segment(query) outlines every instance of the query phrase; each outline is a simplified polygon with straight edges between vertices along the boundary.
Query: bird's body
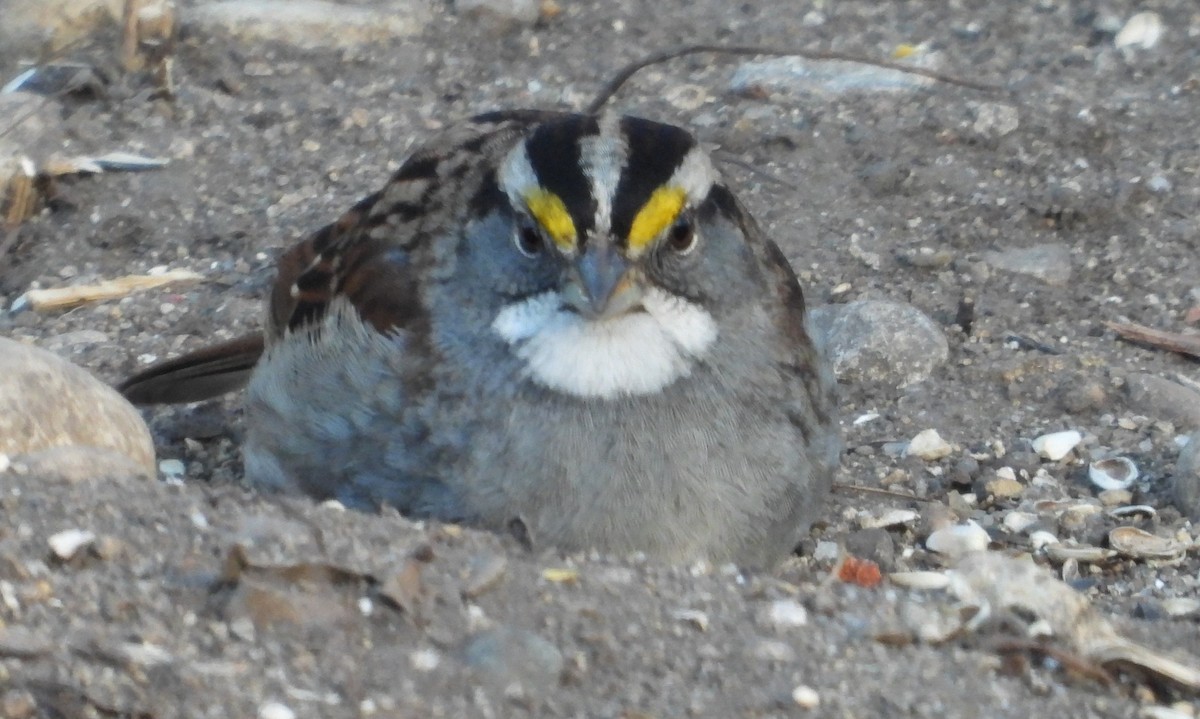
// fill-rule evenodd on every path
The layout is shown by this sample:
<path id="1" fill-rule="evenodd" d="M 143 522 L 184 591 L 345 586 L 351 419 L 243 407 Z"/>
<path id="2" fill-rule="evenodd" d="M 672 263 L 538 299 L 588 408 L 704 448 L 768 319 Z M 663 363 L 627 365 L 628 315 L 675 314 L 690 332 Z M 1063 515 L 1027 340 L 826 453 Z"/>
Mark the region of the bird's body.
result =
<path id="1" fill-rule="evenodd" d="M 367 506 L 392 505 L 411 515 L 503 528 L 519 521 L 535 543 L 614 552 L 641 551 L 668 562 L 705 558 L 767 567 L 789 553 L 816 515 L 828 490 L 839 449 L 831 373 L 808 335 L 801 291 L 786 261 L 734 198 L 692 136 L 679 128 L 638 119 L 521 111 L 488 115 L 453 127 L 409 158 L 386 187 L 284 255 L 268 313 L 265 353 L 252 371 L 247 394 L 246 474 L 251 483 Z M 184 360 L 126 383 L 134 400 L 171 399 L 153 387 L 169 386 L 186 366 L 194 382 L 197 364 Z"/>

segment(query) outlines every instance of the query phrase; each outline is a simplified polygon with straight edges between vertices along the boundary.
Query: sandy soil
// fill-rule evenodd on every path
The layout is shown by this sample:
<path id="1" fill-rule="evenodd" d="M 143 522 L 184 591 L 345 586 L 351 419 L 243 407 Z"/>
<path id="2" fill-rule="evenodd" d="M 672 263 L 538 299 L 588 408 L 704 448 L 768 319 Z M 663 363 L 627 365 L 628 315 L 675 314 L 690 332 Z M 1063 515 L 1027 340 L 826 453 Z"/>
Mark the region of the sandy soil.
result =
<path id="1" fill-rule="evenodd" d="M 878 641 L 914 615 L 922 627 L 953 608 L 947 596 L 885 585 L 871 590 L 835 580 L 818 542 L 837 541 L 893 570 L 942 568 L 921 542 L 934 520 L 956 509 L 988 526 L 997 552 L 1029 550 L 1028 534 L 1004 531 L 1004 514 L 1040 498 L 1094 498 L 1084 462 L 1040 463 L 1027 441 L 1049 430 L 1078 429 L 1086 435 L 1082 457 L 1120 452 L 1144 472 L 1131 500 L 1157 508 L 1152 518 L 1038 520 L 1059 537 L 1100 545 L 1116 524 L 1132 524 L 1165 536 L 1194 530 L 1169 499 L 1179 433 L 1166 408 L 1127 407 L 1123 387 L 1131 372 L 1200 378 L 1195 361 L 1117 341 L 1104 321 L 1133 321 L 1177 331 L 1200 296 L 1197 168 L 1200 17 L 1189 0 L 1134 2 L 927 3 L 854 0 L 813 5 L 774 0 L 732 6 L 712 0 L 673 4 L 625 1 L 563 4 L 561 14 L 532 28 L 499 31 L 441 8 L 421 36 L 391 43 L 312 51 L 187 33 L 177 49 L 177 98 L 154 99 L 142 78 L 113 79 L 102 96 L 65 97 L 61 110 L 71 154 L 126 150 L 173 158 L 164 170 L 62 180 L 54 206 L 27 223 L 0 276 L 7 304 L 33 284 L 57 286 L 170 266 L 203 272 L 207 282 L 51 315 L 24 312 L 0 318 L 3 333 L 50 348 L 113 382 L 149 358 L 166 356 L 257 327 L 275 254 L 382 184 L 416 138 L 457 118 L 500 107 L 580 108 L 608 72 L 649 51 L 697 40 L 829 48 L 884 58 L 902 43 L 930 42 L 946 71 L 1004 87 L 995 94 L 942 84 L 911 91 L 737 95 L 727 91 L 738 60 L 684 59 L 639 75 L 614 102 L 625 111 L 687 126 L 778 181 L 729 166 L 743 199 L 785 250 L 814 305 L 878 298 L 912 303 L 944 327 L 951 357 L 929 380 L 901 389 L 869 382 L 843 386 L 847 453 L 840 482 L 916 494 L 918 501 L 839 491 L 813 539 L 775 576 L 747 575 L 730 568 L 652 566 L 638 560 L 528 552 L 513 539 L 255 495 L 240 488 L 238 399 L 149 413 L 161 456 L 183 461 L 187 479 L 176 484 L 101 477 L 74 483 L 7 474 L 0 504 L 0 683 L 0 712 L 15 716 L 288 716 L 431 716 L 745 717 L 790 716 L 1134 716 L 1139 706 L 1188 699 L 1188 693 L 1125 671 L 1109 686 L 1040 655 L 999 653 L 994 634 L 935 643 Z M 1170 600 L 1196 597 L 1200 564 L 1192 556 L 1172 563 L 1117 559 L 1067 570 L 1077 589 L 1124 630 L 1157 649 L 1200 657 L 1198 615 L 1172 616 Z M 1069 278 L 1058 283 L 994 268 L 987 254 L 1044 244 L 1064 247 Z M 1114 49 L 1113 34 L 1134 11 L 1161 12 L 1168 30 L 1156 48 L 1127 54 Z M 937 463 L 895 456 L 885 449 L 931 427 L 961 450 Z M 69 562 L 50 558 L 47 537 L 73 527 L 95 532 L 98 543 Z M 913 508 L 923 519 L 888 530 L 862 530 L 859 514 Z M 1014 466 L 1027 491 L 1013 498 L 988 498 L 985 483 L 1002 466 Z M 797 686 L 816 690 L 821 706 L 805 711 L 792 695 Z M 969 333 L 955 323 L 964 296 L 976 302 Z M 104 50 L 81 46 L 72 57 L 111 66 Z M 807 612 L 797 627 L 778 615 L 789 601 Z M 17 57 L 0 49 L 0 77 L 15 75 Z M 996 107 L 1015 110 L 1015 127 L 995 120 Z M 911 261 L 920 247 L 935 250 L 937 262 Z M 973 472 L 960 462 L 968 451 L 984 458 Z"/>

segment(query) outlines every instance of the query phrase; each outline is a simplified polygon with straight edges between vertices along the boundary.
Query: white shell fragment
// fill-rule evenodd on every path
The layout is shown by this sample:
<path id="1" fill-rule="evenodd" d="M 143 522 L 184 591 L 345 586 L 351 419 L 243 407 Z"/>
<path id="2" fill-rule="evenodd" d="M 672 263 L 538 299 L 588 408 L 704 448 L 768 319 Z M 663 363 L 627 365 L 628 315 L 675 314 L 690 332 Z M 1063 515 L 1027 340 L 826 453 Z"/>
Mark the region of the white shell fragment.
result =
<path id="1" fill-rule="evenodd" d="M 1147 517 L 1153 517 L 1157 515 L 1157 511 L 1153 506 L 1142 504 L 1140 505 L 1125 505 L 1111 509 L 1107 513 L 1108 517 L 1118 518 L 1142 516 Z"/>
<path id="2" fill-rule="evenodd" d="M 1045 555 L 1054 562 L 1064 562 L 1072 560 L 1077 562 L 1092 563 L 1103 562 L 1117 556 L 1116 550 L 1086 545 L 1068 545 L 1060 543 L 1052 543 L 1044 546 Z"/>
<path id="3" fill-rule="evenodd" d="M 949 584 L 949 578 L 945 573 L 930 571 L 909 571 L 905 572 L 893 572 L 888 575 L 889 580 L 895 585 L 911 589 L 938 590 L 946 588 Z"/>
<path id="4" fill-rule="evenodd" d="M 891 528 L 912 523 L 919 519 L 919 514 L 913 510 L 894 508 L 890 508 L 879 513 L 870 515 L 862 518 L 859 523 L 863 529 L 877 528 Z"/>
<path id="5" fill-rule="evenodd" d="M 916 456 L 925 461 L 934 461 L 950 455 L 953 451 L 953 446 L 944 440 L 935 429 L 926 429 L 916 435 L 910 442 L 905 453 L 910 456 Z"/>
<path id="6" fill-rule="evenodd" d="M 942 528 L 931 533 L 925 543 L 927 549 L 947 557 L 954 558 L 960 557 L 968 553 L 985 551 L 990 541 L 990 537 L 985 530 L 972 520 L 968 520 L 966 523 Z"/>
<path id="7" fill-rule="evenodd" d="M 1119 490 L 1128 489 L 1139 477 L 1138 467 L 1126 457 L 1112 457 L 1091 463 L 1089 467 L 1089 478 L 1094 485 L 1103 490 Z"/>
<path id="8" fill-rule="evenodd" d="M 48 538 L 48 542 L 55 556 L 64 561 L 70 560 L 83 548 L 93 543 L 96 539 L 96 535 L 91 531 L 76 529 L 69 529 L 57 533 Z"/>
<path id="9" fill-rule="evenodd" d="M 1069 430 L 1040 435 L 1032 443 L 1033 449 L 1042 457 L 1051 461 L 1058 461 L 1067 456 L 1082 440 L 1082 434 L 1075 430 Z"/>
<path id="10" fill-rule="evenodd" d="M 783 599 L 772 602 L 767 612 L 767 619 L 775 626 L 781 628 L 792 628 L 804 626 L 808 623 L 807 609 L 795 599 Z"/>
<path id="11" fill-rule="evenodd" d="M 1115 527 L 1108 535 L 1109 544 L 1114 550 L 1127 557 L 1138 559 L 1155 559 L 1164 560 L 1181 558 L 1187 550 L 1187 545 L 1176 540 L 1158 536 L 1132 526 Z"/>
<path id="12" fill-rule="evenodd" d="M 1020 533 L 1037 523 L 1039 519 L 1038 515 L 1031 513 L 1019 511 L 1010 511 L 1004 517 L 1002 522 L 1005 527 L 1014 532 Z"/>
<path id="13" fill-rule="evenodd" d="M 1114 39 L 1114 45 L 1119 49 L 1150 49 L 1157 45 L 1164 33 L 1165 27 L 1161 16 L 1154 12 L 1142 12 L 1132 16 L 1117 34 Z"/>

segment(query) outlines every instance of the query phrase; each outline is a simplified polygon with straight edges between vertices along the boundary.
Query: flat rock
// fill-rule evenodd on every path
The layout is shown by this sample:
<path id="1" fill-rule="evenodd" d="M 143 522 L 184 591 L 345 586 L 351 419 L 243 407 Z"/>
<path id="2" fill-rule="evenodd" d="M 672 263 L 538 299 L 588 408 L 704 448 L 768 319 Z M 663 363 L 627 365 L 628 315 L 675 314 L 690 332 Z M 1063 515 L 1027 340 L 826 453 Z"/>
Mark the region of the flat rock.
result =
<path id="1" fill-rule="evenodd" d="M 903 387 L 925 380 L 934 369 L 946 361 L 949 355 L 948 343 L 940 328 L 933 320 L 911 305 L 875 300 L 861 300 L 842 305 L 832 305 L 816 308 L 812 313 L 812 321 L 817 334 L 823 338 L 838 378 L 854 383 L 877 383 L 893 387 Z"/>
<path id="2" fill-rule="evenodd" d="M 795 57 L 782 57 L 744 63 L 737 68 L 730 82 L 731 91 L 740 94 L 756 94 L 764 91 L 794 94 L 809 92 L 843 93 L 852 92 L 911 91 L 933 83 L 929 78 L 896 70 L 852 62 L 832 60 L 821 61 Z"/>
<path id="3" fill-rule="evenodd" d="M 1128 406 L 1130 410 L 1153 418 L 1172 422 L 1183 430 L 1200 428 L 1200 393 L 1185 386 L 1148 373 L 1132 373 L 1126 377 L 1125 384 Z"/>
<path id="4" fill-rule="evenodd" d="M 421 32 L 432 16 L 430 7 L 419 0 L 406 1 L 398 0 L 379 6 L 356 6 L 318 0 L 220 0 L 184 10 L 183 25 L 201 33 L 223 33 L 248 41 L 277 41 L 304 48 L 347 47 L 411 36 Z"/>
<path id="5" fill-rule="evenodd" d="M 1063 243 L 1047 243 L 1032 246 L 985 253 L 985 262 L 997 269 L 1033 277 L 1055 286 L 1065 285 L 1070 279 L 1072 270 L 1069 246 Z"/>
<path id="6" fill-rule="evenodd" d="M 1194 520 L 1200 521 L 1200 431 L 1191 433 L 1187 444 L 1182 450 L 1177 461 L 1174 479 L 1174 498 L 1178 508 Z"/>
<path id="7" fill-rule="evenodd" d="M 155 476 L 156 469 L 153 443 L 148 429 L 139 412 L 113 389 L 83 370 L 52 353 L 0 337 L 0 452 L 10 456 L 30 454 L 57 447 L 82 446 L 113 450 L 129 458 L 133 464 L 150 476 Z"/>

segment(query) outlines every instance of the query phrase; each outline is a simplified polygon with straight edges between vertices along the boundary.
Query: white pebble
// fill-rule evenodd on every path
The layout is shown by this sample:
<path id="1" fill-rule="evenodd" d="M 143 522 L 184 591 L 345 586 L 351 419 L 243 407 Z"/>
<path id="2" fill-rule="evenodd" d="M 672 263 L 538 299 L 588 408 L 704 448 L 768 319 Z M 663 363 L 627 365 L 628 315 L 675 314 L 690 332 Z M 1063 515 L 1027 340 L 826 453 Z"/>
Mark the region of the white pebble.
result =
<path id="1" fill-rule="evenodd" d="M 414 651 L 410 655 L 410 660 L 413 668 L 418 671 L 425 672 L 431 671 L 435 669 L 439 666 L 441 659 L 441 655 L 437 650 L 430 648 L 425 648 Z"/>
<path id="2" fill-rule="evenodd" d="M 837 543 L 829 540 L 823 540 L 818 542 L 813 554 L 813 559 L 817 561 L 834 561 L 838 559 L 839 555 L 839 548 Z"/>
<path id="3" fill-rule="evenodd" d="M 267 702 L 260 706 L 258 713 L 258 719 L 295 719 L 295 712 L 287 706 L 279 702 L 272 701 Z"/>
<path id="4" fill-rule="evenodd" d="M 1051 461 L 1058 461 L 1067 456 L 1082 440 L 1082 434 L 1075 430 L 1069 430 L 1040 435 L 1033 442 L 1033 448 L 1040 456 Z"/>
<path id="5" fill-rule="evenodd" d="M 804 606 L 793 599 L 783 599 L 772 602 L 768 614 L 771 623 L 778 627 L 785 628 L 801 627 L 807 625 L 807 612 Z"/>
<path id="6" fill-rule="evenodd" d="M 1164 34 L 1165 28 L 1162 18 L 1157 12 L 1142 12 L 1132 16 L 1117 34 L 1114 40 L 1115 46 L 1120 49 L 1128 48 L 1141 49 L 1149 49 L 1158 44 Z"/>
<path id="7" fill-rule="evenodd" d="M 818 692 L 814 689 L 805 685 L 799 685 L 792 690 L 792 698 L 796 705 L 805 709 L 816 709 L 820 704 L 820 698 Z"/>
<path id="8" fill-rule="evenodd" d="M 69 560 L 76 555 L 79 550 L 95 541 L 96 535 L 91 531 L 76 529 L 69 529 L 57 533 L 48 538 L 48 542 L 55 555 L 60 559 Z"/>
<path id="9" fill-rule="evenodd" d="M 974 552 L 985 551 L 991 539 L 985 530 L 972 520 L 968 520 L 966 523 L 942 528 L 931 533 L 925 543 L 927 549 L 947 557 L 956 558 Z"/>
<path id="10" fill-rule="evenodd" d="M 932 461 L 946 457 L 953 452 L 953 447 L 943 439 L 935 429 L 926 429 L 916 435 L 910 442 L 906 451 L 906 455 L 916 456 L 925 461 Z"/>
<path id="11" fill-rule="evenodd" d="M 175 459 L 166 459 L 159 462 L 159 471 L 165 476 L 169 478 L 178 478 L 183 477 L 186 471 L 185 465 L 181 460 Z"/>

